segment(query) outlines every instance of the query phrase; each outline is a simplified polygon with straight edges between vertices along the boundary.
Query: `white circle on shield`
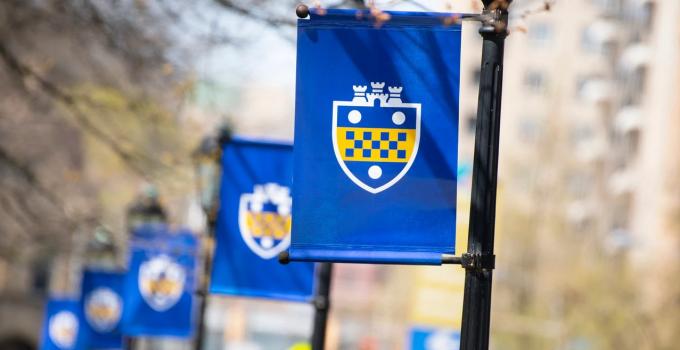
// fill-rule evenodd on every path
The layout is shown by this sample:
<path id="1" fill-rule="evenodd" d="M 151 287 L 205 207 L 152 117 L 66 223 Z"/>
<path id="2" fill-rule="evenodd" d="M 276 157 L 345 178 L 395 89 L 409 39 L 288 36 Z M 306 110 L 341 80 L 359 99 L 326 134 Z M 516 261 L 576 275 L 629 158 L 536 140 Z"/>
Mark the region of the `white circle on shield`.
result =
<path id="1" fill-rule="evenodd" d="M 360 122 L 362 118 L 361 113 L 357 110 L 353 110 L 349 112 L 348 117 L 350 123 L 355 124 L 359 123 Z"/>
<path id="2" fill-rule="evenodd" d="M 373 179 L 377 179 L 381 177 L 382 173 L 382 168 L 381 170 L 380 166 L 374 165 L 370 167 L 369 166 L 368 173 L 369 177 Z"/>
<path id="3" fill-rule="evenodd" d="M 404 113 L 400 111 L 396 111 L 398 112 L 393 113 L 392 118 L 393 123 L 396 125 L 402 125 L 405 121 L 406 117 Z"/>

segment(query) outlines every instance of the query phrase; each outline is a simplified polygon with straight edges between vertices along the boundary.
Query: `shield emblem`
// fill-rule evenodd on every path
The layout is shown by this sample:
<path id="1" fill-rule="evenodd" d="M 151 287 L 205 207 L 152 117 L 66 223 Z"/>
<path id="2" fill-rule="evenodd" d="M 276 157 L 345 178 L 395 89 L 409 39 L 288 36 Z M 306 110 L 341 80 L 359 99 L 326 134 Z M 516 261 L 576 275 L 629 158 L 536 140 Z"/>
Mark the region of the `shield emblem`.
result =
<path id="1" fill-rule="evenodd" d="M 272 259 L 288 248 L 290 244 L 291 212 L 292 201 L 289 188 L 275 183 L 269 183 L 261 185 L 255 185 L 252 193 L 241 194 L 239 206 L 239 227 L 242 238 L 251 251 L 263 259 Z"/>
<path id="2" fill-rule="evenodd" d="M 371 193 L 376 194 L 389 188 L 399 182 L 409 170 L 418 152 L 421 124 L 421 103 L 404 103 L 401 98 L 402 86 L 388 87 L 388 93 L 383 92 L 385 82 L 371 82 L 372 91 L 367 94 L 367 86 L 353 86 L 354 98 L 350 101 L 333 101 L 333 126 L 332 135 L 335 155 L 342 170 L 357 186 Z"/>
<path id="3" fill-rule="evenodd" d="M 177 303 L 181 297 L 183 291 L 186 278 L 186 274 L 184 268 L 167 255 L 162 254 L 154 257 L 141 264 L 139 270 L 139 278 L 138 282 L 141 295 L 150 307 L 159 312 L 165 311 L 169 309 Z"/>
<path id="4" fill-rule="evenodd" d="M 48 329 L 49 335 L 55 345 L 60 348 L 65 349 L 71 349 L 75 344 L 79 326 L 77 317 L 71 311 L 60 311 L 52 316 L 49 321 Z"/>
<path id="5" fill-rule="evenodd" d="M 122 311 L 122 301 L 119 295 L 109 288 L 103 287 L 94 290 L 85 298 L 85 314 L 88 322 L 97 332 L 108 332 L 114 329 L 118 323 L 120 319 Z"/>

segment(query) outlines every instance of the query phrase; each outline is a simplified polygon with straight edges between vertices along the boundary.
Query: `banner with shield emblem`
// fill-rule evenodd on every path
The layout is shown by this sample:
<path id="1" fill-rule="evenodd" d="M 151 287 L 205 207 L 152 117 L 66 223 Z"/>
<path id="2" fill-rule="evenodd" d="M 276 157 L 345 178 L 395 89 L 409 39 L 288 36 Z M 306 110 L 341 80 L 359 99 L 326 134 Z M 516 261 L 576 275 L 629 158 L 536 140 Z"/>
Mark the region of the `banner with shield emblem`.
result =
<path id="1" fill-rule="evenodd" d="M 64 298 L 52 298 L 48 299 L 45 310 L 45 317 L 42 328 L 41 350 L 74 350 L 87 349 L 85 335 L 82 328 L 82 316 L 78 299 Z"/>
<path id="2" fill-rule="evenodd" d="M 311 299 L 313 289 L 313 264 L 305 263 L 301 264 L 281 265 L 276 256 L 289 248 L 292 217 L 292 146 L 288 144 L 235 138 L 223 146 L 223 173 L 221 181 L 220 202 L 216 231 L 216 247 L 210 289 L 212 293 L 303 301 Z"/>
<path id="3" fill-rule="evenodd" d="M 123 287 L 124 273 L 112 271 L 94 270 L 84 270 L 81 285 L 81 311 L 84 316 L 83 328 L 87 335 L 87 342 L 89 347 L 95 349 L 117 349 L 123 347 L 121 325 L 120 323 L 124 306 Z"/>
<path id="4" fill-rule="evenodd" d="M 389 12 L 390 20 L 377 24 L 371 16 L 351 10 L 328 10 L 323 13 L 311 11 L 310 18 L 298 20 L 294 179 L 291 260 L 369 263 L 441 264 L 443 254 L 454 254 L 456 216 L 456 188 L 461 39 L 461 26 L 444 20 L 441 14 L 399 12 Z"/>
<path id="5" fill-rule="evenodd" d="M 196 258 L 198 246 L 197 238 L 190 232 L 182 230 L 176 231 L 165 225 L 157 224 L 141 226 L 133 231 L 130 246 L 130 258 L 129 269 L 124 282 L 126 301 L 123 313 L 123 334 L 130 336 L 160 336 L 191 337 L 193 329 Z"/>

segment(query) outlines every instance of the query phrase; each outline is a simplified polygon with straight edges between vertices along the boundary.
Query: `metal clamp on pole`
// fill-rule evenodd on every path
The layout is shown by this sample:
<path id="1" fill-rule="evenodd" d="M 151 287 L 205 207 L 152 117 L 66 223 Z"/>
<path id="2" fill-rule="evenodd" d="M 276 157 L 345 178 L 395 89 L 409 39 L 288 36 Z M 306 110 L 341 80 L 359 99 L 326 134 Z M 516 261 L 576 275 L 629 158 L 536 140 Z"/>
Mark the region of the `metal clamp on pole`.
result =
<path id="1" fill-rule="evenodd" d="M 468 13 L 459 15 L 461 21 L 475 21 L 480 22 L 484 24 L 489 24 L 493 25 L 494 23 L 502 20 L 502 12 L 498 8 L 493 10 L 484 10 L 480 13 Z"/>
<path id="2" fill-rule="evenodd" d="M 481 270 L 491 270 L 495 269 L 495 255 L 483 254 L 475 254 L 465 253 L 461 256 L 456 256 L 448 254 L 442 254 L 442 264 L 450 264 L 461 265 L 464 269 Z"/>
<path id="3" fill-rule="evenodd" d="M 462 263 L 462 257 L 449 254 L 442 254 L 441 261 L 442 264 L 450 264 L 461 265 Z"/>
<path id="4" fill-rule="evenodd" d="M 495 269 L 495 255 L 491 254 L 474 254 L 464 253 L 461 258 L 461 263 L 462 267 L 466 269 L 479 270 L 491 270 Z"/>

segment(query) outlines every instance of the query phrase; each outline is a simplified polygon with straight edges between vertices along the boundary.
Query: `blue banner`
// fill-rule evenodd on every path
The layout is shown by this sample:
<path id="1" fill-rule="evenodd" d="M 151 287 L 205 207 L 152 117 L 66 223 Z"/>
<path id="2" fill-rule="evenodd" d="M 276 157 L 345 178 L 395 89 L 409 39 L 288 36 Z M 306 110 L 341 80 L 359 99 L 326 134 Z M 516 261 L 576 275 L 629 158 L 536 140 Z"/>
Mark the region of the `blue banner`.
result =
<path id="1" fill-rule="evenodd" d="M 409 336 L 410 350 L 459 350 L 460 346 L 460 332 L 451 330 L 425 327 L 416 327 L 412 328 Z"/>
<path id="2" fill-rule="evenodd" d="M 196 237 L 188 231 L 174 231 L 164 225 L 149 225 L 140 227 L 134 231 L 130 244 L 130 262 L 124 285 L 126 299 L 123 314 L 123 334 L 130 336 L 163 336 L 190 337 L 193 331 L 196 258 L 198 243 Z"/>
<path id="3" fill-rule="evenodd" d="M 304 263 L 283 265 L 278 262 L 278 254 L 289 248 L 291 223 L 292 145 L 235 139 L 223 146 L 223 170 L 220 194 L 220 208 L 216 230 L 217 241 L 210 290 L 214 293 L 303 301 L 309 300 L 313 291 L 313 263 Z"/>
<path id="4" fill-rule="evenodd" d="M 44 322 L 42 328 L 42 350 L 75 350 L 86 349 L 85 342 L 85 335 L 82 329 L 82 320 L 79 300 L 75 299 L 69 299 L 51 298 L 47 302 Z"/>
<path id="5" fill-rule="evenodd" d="M 123 282 L 125 274 L 119 272 L 94 270 L 86 270 L 83 274 L 81 292 L 81 311 L 84 316 L 83 329 L 86 334 L 88 347 L 92 349 L 119 349 L 123 347 L 121 327 L 120 323 L 124 307 L 123 288 Z"/>
<path id="6" fill-rule="evenodd" d="M 455 242 L 458 122 L 461 42 L 461 25 L 446 25 L 451 15 L 419 13 L 390 12 L 388 21 L 378 23 L 369 13 L 350 10 L 329 10 L 324 15 L 312 13 L 310 19 L 298 20 L 296 111 L 292 241 L 290 253 L 291 260 L 373 263 L 441 264 L 441 254 L 453 254 Z"/>

